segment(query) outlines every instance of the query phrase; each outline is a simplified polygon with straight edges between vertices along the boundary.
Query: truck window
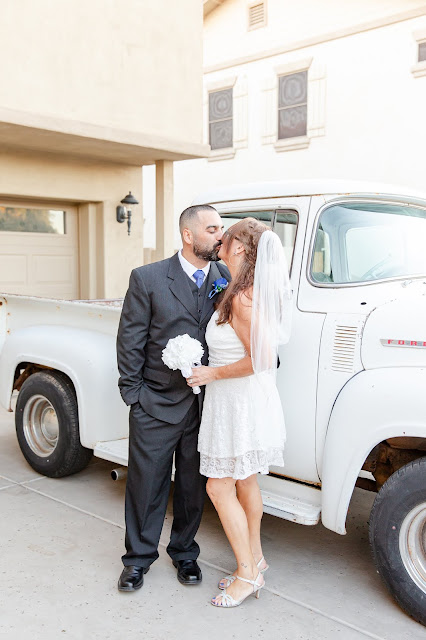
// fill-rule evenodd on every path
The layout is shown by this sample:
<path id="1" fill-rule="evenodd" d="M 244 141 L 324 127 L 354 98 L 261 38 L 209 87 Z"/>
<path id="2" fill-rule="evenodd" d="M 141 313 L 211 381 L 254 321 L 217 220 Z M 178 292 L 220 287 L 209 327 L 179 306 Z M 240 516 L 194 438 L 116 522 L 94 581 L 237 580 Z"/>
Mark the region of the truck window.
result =
<path id="1" fill-rule="evenodd" d="M 277 212 L 273 228 L 280 238 L 282 242 L 284 249 L 289 269 L 291 271 L 292 262 L 296 236 L 298 217 L 295 212 Z"/>
<path id="2" fill-rule="evenodd" d="M 238 212 L 224 213 L 220 215 L 224 223 L 225 230 L 237 222 L 243 219 L 248 217 L 252 217 L 259 220 L 263 222 L 267 225 L 271 227 L 272 225 L 272 221 L 275 215 L 275 211 L 256 211 L 252 212 Z"/>
<path id="3" fill-rule="evenodd" d="M 314 282 L 344 284 L 426 274 L 426 253 L 423 248 L 426 231 L 426 210 L 405 205 L 399 205 L 375 203 L 349 203 L 331 206 L 322 213 L 319 219 L 311 262 L 311 276 Z"/>
<path id="4" fill-rule="evenodd" d="M 224 213 L 221 215 L 226 230 L 233 224 L 247 217 L 251 217 L 260 220 L 272 228 L 279 236 L 283 245 L 289 268 L 290 271 L 292 262 L 298 220 L 298 216 L 296 212 L 289 210 L 282 210 L 278 211 L 271 210 L 267 211 L 239 212 Z"/>

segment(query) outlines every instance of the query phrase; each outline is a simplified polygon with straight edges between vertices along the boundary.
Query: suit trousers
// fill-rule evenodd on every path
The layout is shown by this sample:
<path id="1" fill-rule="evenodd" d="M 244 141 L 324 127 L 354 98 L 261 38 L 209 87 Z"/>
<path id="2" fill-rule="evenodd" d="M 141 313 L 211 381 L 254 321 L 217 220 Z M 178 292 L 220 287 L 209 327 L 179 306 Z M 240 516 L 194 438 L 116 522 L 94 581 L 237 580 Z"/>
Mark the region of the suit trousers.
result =
<path id="1" fill-rule="evenodd" d="M 158 558 L 158 545 L 167 507 L 172 472 L 173 454 L 175 454 L 175 468 L 173 506 L 173 520 L 170 541 L 166 551 L 173 560 L 196 559 L 199 554 L 199 547 L 194 538 L 200 523 L 204 506 L 206 478 L 199 474 L 199 454 L 197 450 L 200 416 L 198 397 L 194 395 L 194 400 L 181 423 L 175 424 L 163 422 L 147 414 L 138 403 L 131 405 L 129 420 L 129 456 L 125 506 L 126 530 L 125 542 L 127 553 L 122 557 L 123 565 L 133 565 L 146 568 Z"/>

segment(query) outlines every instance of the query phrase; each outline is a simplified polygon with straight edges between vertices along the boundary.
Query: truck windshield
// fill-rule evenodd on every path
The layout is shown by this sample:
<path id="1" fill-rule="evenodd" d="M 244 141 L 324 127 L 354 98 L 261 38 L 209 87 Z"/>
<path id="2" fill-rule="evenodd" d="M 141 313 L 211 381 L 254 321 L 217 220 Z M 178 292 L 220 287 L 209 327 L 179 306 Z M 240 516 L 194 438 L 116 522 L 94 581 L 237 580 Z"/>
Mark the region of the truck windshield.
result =
<path id="1" fill-rule="evenodd" d="M 400 205 L 373 203 L 349 203 L 330 206 L 321 214 L 317 229 L 311 265 L 311 275 L 313 280 L 320 283 L 331 283 L 344 284 L 419 275 L 426 275 L 426 252 L 424 248 L 426 237 L 426 210 L 406 205 Z"/>

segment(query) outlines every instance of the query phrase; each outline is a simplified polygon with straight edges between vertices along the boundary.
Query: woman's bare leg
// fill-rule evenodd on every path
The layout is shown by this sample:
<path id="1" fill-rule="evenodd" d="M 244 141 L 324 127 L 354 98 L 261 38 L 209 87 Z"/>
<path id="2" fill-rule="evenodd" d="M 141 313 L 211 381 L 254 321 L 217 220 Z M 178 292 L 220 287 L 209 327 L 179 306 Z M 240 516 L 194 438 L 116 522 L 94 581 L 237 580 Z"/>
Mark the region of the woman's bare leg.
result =
<path id="1" fill-rule="evenodd" d="M 207 492 L 217 511 L 226 534 L 236 558 L 238 575 L 249 580 L 255 580 L 259 572 L 251 550 L 249 529 L 246 515 L 236 495 L 235 480 L 231 478 L 225 478 L 219 479 L 209 478 L 207 484 Z M 238 600 L 254 590 L 252 586 L 236 579 L 227 589 L 227 593 Z M 263 583 L 263 575 L 258 582 Z"/>
<path id="2" fill-rule="evenodd" d="M 259 563 L 263 556 L 260 537 L 260 527 L 263 514 L 263 503 L 256 475 L 252 475 L 245 479 L 236 481 L 236 486 L 237 498 L 245 513 L 248 525 L 250 545 L 256 564 Z M 268 565 L 264 559 L 258 569 L 263 569 Z M 220 582 L 220 587 L 226 587 L 226 581 Z M 239 573 L 237 568 L 232 575 L 236 576 Z"/>
<path id="3" fill-rule="evenodd" d="M 257 479 L 257 475 L 252 475 L 247 478 L 236 482 L 237 497 L 245 512 L 248 524 L 251 549 L 256 563 L 259 563 L 263 556 L 260 534 L 260 530 L 263 513 L 263 503 Z M 266 565 L 266 561 L 258 568 L 263 569 Z"/>

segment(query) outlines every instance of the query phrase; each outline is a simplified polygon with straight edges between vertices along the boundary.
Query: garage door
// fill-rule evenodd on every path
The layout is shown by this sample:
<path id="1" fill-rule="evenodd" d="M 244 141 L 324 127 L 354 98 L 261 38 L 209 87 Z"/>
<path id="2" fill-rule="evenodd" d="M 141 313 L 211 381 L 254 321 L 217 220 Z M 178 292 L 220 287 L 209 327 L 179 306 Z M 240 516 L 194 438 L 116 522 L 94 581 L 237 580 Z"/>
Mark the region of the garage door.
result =
<path id="1" fill-rule="evenodd" d="M 79 298 L 78 219 L 76 208 L 37 204 L 2 202 L 0 199 L 0 292 L 68 299 Z"/>

